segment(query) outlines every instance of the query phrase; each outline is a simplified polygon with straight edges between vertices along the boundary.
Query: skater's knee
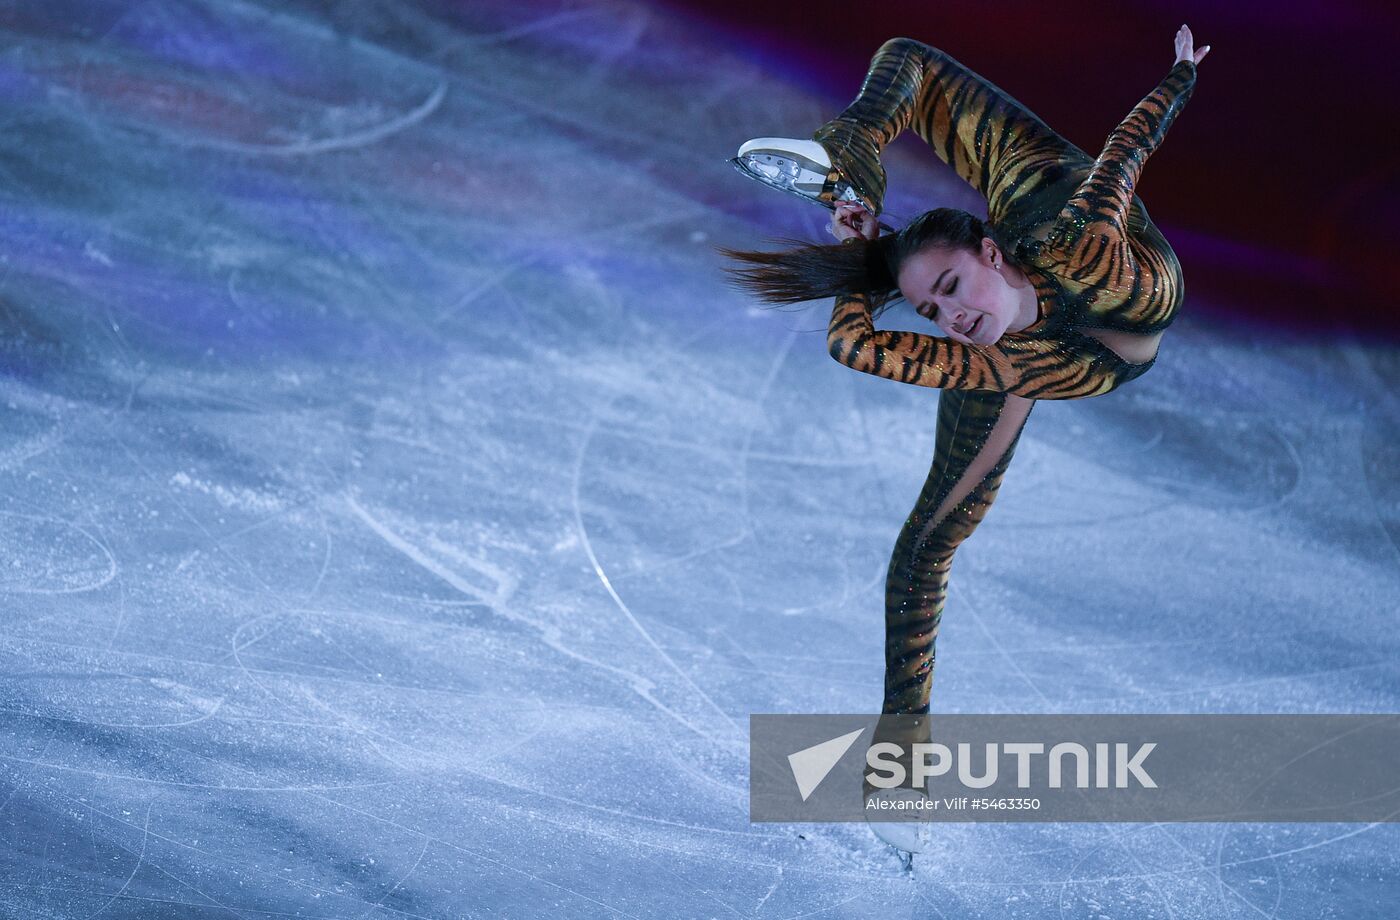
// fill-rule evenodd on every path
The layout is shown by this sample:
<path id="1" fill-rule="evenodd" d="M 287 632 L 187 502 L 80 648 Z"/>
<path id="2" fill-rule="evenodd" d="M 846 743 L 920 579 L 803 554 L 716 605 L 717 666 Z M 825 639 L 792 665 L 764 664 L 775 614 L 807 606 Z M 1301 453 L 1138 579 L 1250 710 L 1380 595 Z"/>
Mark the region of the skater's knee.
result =
<path id="1" fill-rule="evenodd" d="M 909 37 L 895 37 L 885 42 L 877 53 L 877 57 L 888 54 L 904 56 L 909 55 L 921 57 L 926 57 L 942 54 L 937 49 L 925 43 Z"/>
<path id="2" fill-rule="evenodd" d="M 945 577 L 951 567 L 952 559 L 965 534 L 955 532 L 951 528 L 942 531 L 936 530 L 919 537 L 903 533 L 897 541 L 887 569 L 886 584 L 904 583 L 916 578 L 928 579 Z"/>

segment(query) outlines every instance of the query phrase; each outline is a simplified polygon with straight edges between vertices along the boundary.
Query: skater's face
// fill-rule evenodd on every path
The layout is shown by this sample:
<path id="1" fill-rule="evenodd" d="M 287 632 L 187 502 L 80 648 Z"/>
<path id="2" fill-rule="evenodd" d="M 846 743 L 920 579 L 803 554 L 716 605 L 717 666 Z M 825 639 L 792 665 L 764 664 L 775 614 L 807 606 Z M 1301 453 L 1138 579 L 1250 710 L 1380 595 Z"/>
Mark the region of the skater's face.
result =
<path id="1" fill-rule="evenodd" d="M 897 280 L 902 294 L 918 313 L 936 323 L 947 337 L 966 344 L 987 345 L 996 342 L 1013 322 L 1018 307 L 1015 292 L 1004 277 L 1005 267 L 1000 251 L 990 239 L 984 238 L 976 251 L 933 246 L 909 255 L 901 264 Z"/>

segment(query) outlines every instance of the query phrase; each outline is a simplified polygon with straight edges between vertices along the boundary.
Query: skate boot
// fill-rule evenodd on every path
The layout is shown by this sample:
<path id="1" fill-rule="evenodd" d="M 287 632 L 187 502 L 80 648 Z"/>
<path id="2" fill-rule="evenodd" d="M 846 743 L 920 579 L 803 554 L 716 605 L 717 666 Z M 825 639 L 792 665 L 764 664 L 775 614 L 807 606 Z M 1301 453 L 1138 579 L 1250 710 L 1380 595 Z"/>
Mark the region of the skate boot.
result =
<path id="1" fill-rule="evenodd" d="M 761 137 L 747 141 L 730 161 L 741 173 L 770 187 L 793 194 L 832 210 L 841 202 L 858 202 L 874 215 L 879 216 L 883 193 L 883 180 L 873 194 L 850 181 L 825 147 L 818 141 L 793 138 Z"/>
<path id="2" fill-rule="evenodd" d="M 866 796 L 867 808 L 867 825 L 878 838 L 895 849 L 905 871 L 912 871 L 913 854 L 921 852 L 930 845 L 930 803 L 924 790 L 905 788 L 872 791 Z M 869 816 L 873 813 L 890 813 L 878 808 L 882 802 L 908 818 L 897 821 L 872 820 Z M 925 807 L 914 807 L 921 804 Z"/>
<path id="3" fill-rule="evenodd" d="M 885 789 L 875 787 L 867 776 L 862 776 L 861 792 L 864 799 L 866 823 L 878 838 L 895 849 L 906 872 L 912 872 L 912 855 L 926 849 L 930 842 L 930 819 L 933 803 L 924 787 L 901 786 Z M 886 714 L 878 721 L 872 746 L 885 741 L 897 744 L 902 750 L 896 759 L 908 777 L 914 768 L 912 752 L 916 743 L 927 743 L 930 738 L 930 723 L 926 713 Z"/>

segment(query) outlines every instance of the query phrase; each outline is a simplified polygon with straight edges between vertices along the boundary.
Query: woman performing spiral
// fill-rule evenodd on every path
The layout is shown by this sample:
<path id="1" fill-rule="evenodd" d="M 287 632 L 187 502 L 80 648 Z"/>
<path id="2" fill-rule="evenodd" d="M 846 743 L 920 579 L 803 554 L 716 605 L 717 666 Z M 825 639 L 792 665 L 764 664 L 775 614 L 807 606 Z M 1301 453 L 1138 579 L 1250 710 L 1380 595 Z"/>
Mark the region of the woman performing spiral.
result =
<path id="1" fill-rule="evenodd" d="M 1175 36 L 1176 64 L 1110 135 L 1094 160 L 1001 90 L 935 47 L 907 38 L 892 38 L 877 51 L 856 100 L 809 139 L 758 138 L 743 144 L 734 162 L 745 174 L 833 209 L 831 231 L 841 243 L 769 252 L 720 251 L 746 265 L 730 269 L 736 282 L 776 305 L 836 296 L 828 333 L 829 354 L 847 367 L 899 381 L 941 389 L 932 470 L 897 540 L 886 579 L 886 667 L 883 713 L 928 713 L 938 631 L 954 552 L 988 512 L 1035 400 L 1084 398 L 1104 394 L 1148 371 L 1184 297 L 1180 264 L 1134 192 L 1144 164 L 1187 101 L 1208 46 L 1194 50 L 1191 32 L 1184 24 Z M 897 232 L 879 233 L 885 180 L 880 151 L 909 127 L 989 202 L 987 222 L 961 210 L 941 208 L 925 212 Z M 899 294 L 942 331 L 942 335 L 874 329 L 872 310 L 886 305 Z"/>

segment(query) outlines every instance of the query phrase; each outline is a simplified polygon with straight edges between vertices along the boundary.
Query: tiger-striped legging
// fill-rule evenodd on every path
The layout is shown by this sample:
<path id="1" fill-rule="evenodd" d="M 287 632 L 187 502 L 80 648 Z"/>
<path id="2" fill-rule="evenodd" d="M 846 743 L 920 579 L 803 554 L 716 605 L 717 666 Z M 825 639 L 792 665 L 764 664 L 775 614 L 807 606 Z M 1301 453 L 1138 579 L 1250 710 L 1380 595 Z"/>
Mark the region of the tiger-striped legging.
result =
<path id="1" fill-rule="evenodd" d="M 1041 243 L 1049 240 L 1043 265 L 1059 276 L 1055 289 L 1072 290 L 1086 326 L 1161 332 L 1180 303 L 1179 266 L 1132 190 L 1142 164 L 1190 93 L 1195 65 L 1184 62 L 1118 127 L 1097 163 L 1004 92 L 934 47 L 899 37 L 879 48 L 856 100 L 813 135 L 834 157 L 828 188 L 843 174 L 877 214 L 883 202 L 885 176 L 878 155 L 905 128 L 913 128 L 947 164 L 988 199 L 990 221 L 1006 236 L 1028 241 L 1039 259 Z M 1065 379 L 1108 381 L 1102 387 L 1045 387 L 1033 395 L 1067 399 L 1102 392 L 1142 372 L 1147 365 L 1130 365 L 1082 334 L 1078 350 L 1056 341 L 1049 352 L 1015 351 L 1038 345 L 1037 340 L 1005 341 L 1008 350 L 974 349 L 912 333 L 848 333 L 845 329 L 868 326 L 868 319 L 844 315 L 840 298 L 832 325 L 833 356 L 860 370 L 940 388 L 935 453 L 929 476 L 898 538 L 886 577 L 886 670 L 883 713 L 928 713 L 937 637 L 954 553 L 989 510 L 1036 398 L 985 388 L 978 380 L 1016 380 L 1015 376 L 989 361 L 1062 359 Z M 973 376 L 979 361 L 994 371 Z"/>

